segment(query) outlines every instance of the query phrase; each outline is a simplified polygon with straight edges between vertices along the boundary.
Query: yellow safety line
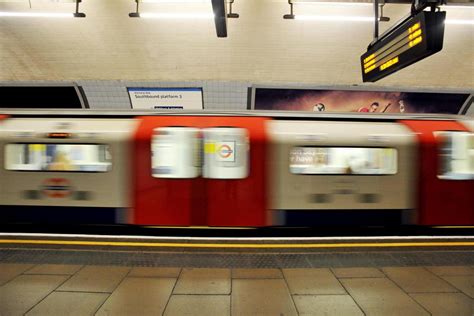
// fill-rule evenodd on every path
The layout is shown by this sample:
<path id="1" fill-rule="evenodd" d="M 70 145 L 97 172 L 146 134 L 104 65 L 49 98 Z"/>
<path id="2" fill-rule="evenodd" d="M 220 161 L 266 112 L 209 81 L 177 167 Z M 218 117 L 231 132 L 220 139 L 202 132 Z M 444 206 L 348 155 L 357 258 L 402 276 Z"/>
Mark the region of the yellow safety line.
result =
<path id="1" fill-rule="evenodd" d="M 52 245 L 65 245 L 88 246 L 102 246 L 125 247 L 163 247 L 186 248 L 257 248 L 261 249 L 270 248 L 337 248 L 376 247 L 420 247 L 465 246 L 474 246 L 474 242 L 394 242 L 386 243 L 382 242 L 378 243 L 334 243 L 286 244 L 234 244 L 230 243 L 226 244 L 187 243 L 164 243 L 142 242 L 125 242 L 103 241 L 76 241 L 54 240 L 44 240 L 2 239 L 0 244 L 29 244 Z"/>

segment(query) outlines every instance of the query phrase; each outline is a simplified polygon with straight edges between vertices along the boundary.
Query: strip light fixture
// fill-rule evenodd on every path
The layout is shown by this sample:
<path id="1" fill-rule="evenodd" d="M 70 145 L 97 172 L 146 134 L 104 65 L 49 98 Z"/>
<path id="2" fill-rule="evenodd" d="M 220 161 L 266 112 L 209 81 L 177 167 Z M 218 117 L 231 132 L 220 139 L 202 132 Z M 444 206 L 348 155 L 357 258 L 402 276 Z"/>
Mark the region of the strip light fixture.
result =
<path id="1" fill-rule="evenodd" d="M 216 17 L 216 11 L 214 14 L 206 13 L 140 13 L 140 4 L 143 3 L 166 4 L 203 4 L 211 2 L 215 12 L 216 4 L 211 0 L 135 0 L 136 6 L 136 11 L 129 13 L 129 17 L 155 18 L 158 19 L 211 19 Z M 235 0 L 222 0 L 223 6 L 227 3 L 229 4 L 229 13 L 227 13 L 227 18 L 238 18 L 240 14 L 232 12 L 233 5 Z"/>
<path id="2" fill-rule="evenodd" d="M 140 17 L 142 18 L 161 19 L 213 19 L 214 15 L 211 13 L 140 13 Z"/>
<path id="3" fill-rule="evenodd" d="M 209 3 L 210 0 L 135 0 L 136 6 L 135 12 L 129 13 L 129 17 L 141 17 L 145 18 L 168 19 L 204 19 L 213 18 L 212 13 L 211 15 L 204 13 L 140 13 L 140 3 L 167 4 L 200 4 Z"/>
<path id="4" fill-rule="evenodd" d="M 72 17 L 82 18 L 86 17 L 86 13 L 79 12 L 79 6 L 82 0 L 64 0 L 61 2 L 68 2 L 75 3 L 75 12 L 73 13 L 46 12 L 18 12 L 0 11 L 0 17 L 21 17 L 42 18 L 74 18 Z M 31 9 L 31 1 L 29 1 L 30 7 Z M 0 1 L 1 3 L 5 1 Z"/>
<path id="5" fill-rule="evenodd" d="M 62 13 L 40 12 L 6 12 L 0 11 L 0 17 L 18 17 L 39 18 L 73 18 L 75 14 L 71 13 Z"/>
<path id="6" fill-rule="evenodd" d="M 337 15 L 296 15 L 294 12 L 293 5 L 319 5 L 342 6 L 373 6 L 373 3 L 341 2 L 313 1 L 315 0 L 288 0 L 288 4 L 290 5 L 290 14 L 286 14 L 282 17 L 285 19 L 293 19 L 303 21 L 317 21 L 340 22 L 374 22 L 374 16 L 359 16 Z M 474 25 L 474 19 L 471 20 L 467 19 L 446 19 L 444 24 L 457 25 Z M 458 8 L 474 9 L 474 5 L 459 6 L 447 5 L 448 8 Z M 388 17 L 384 17 L 382 11 L 378 21 L 386 22 L 390 20 Z M 383 5 L 381 5 L 379 9 L 383 10 Z"/>
<path id="7" fill-rule="evenodd" d="M 375 17 L 365 16 L 347 16 L 325 15 L 294 15 L 294 20 L 309 21 L 320 21 L 339 22 L 343 21 L 352 22 L 373 22 Z M 444 24 L 455 25 L 474 25 L 474 20 L 462 19 L 446 19 Z"/>

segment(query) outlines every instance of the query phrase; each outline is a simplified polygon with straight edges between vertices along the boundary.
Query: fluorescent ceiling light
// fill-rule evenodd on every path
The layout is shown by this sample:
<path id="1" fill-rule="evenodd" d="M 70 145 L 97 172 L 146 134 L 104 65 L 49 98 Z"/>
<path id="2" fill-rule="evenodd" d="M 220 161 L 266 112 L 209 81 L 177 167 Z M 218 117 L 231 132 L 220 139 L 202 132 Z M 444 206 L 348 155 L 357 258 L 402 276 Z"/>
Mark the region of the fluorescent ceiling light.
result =
<path id="1" fill-rule="evenodd" d="M 169 4 L 182 3 L 210 3 L 210 0 L 140 0 L 140 3 L 161 3 L 165 4 L 165 3 Z"/>
<path id="2" fill-rule="evenodd" d="M 213 19 L 214 17 L 213 13 L 141 13 L 138 15 L 142 18 L 148 18 L 167 19 Z"/>
<path id="3" fill-rule="evenodd" d="M 474 9 L 474 5 L 455 5 L 445 4 L 447 5 L 443 5 L 442 8 L 447 8 L 464 9 Z"/>
<path id="4" fill-rule="evenodd" d="M 445 24 L 460 25 L 474 25 L 474 19 L 469 20 L 457 19 L 447 19 L 446 21 L 445 19 Z"/>
<path id="5" fill-rule="evenodd" d="M 344 6 L 373 6 L 373 3 L 367 3 L 369 2 L 364 3 L 356 2 L 335 2 L 315 1 L 293 1 L 294 6 L 295 5 L 324 5 L 339 6 L 337 5 Z"/>
<path id="6" fill-rule="evenodd" d="M 374 22 L 374 17 L 366 16 L 345 16 L 323 15 L 295 15 L 295 20 L 318 21 L 331 21 L 362 22 Z M 452 19 L 445 20 L 445 24 L 460 25 L 474 25 L 474 20 Z"/>
<path id="7" fill-rule="evenodd" d="M 348 16 L 322 15 L 295 15 L 295 19 L 300 20 L 321 21 L 343 21 L 364 22 L 374 22 L 375 18 L 374 17 L 364 16 Z"/>
<path id="8" fill-rule="evenodd" d="M 72 18 L 75 16 L 71 13 L 57 13 L 37 12 L 1 12 L 0 10 L 0 17 L 28 17 L 49 18 Z"/>

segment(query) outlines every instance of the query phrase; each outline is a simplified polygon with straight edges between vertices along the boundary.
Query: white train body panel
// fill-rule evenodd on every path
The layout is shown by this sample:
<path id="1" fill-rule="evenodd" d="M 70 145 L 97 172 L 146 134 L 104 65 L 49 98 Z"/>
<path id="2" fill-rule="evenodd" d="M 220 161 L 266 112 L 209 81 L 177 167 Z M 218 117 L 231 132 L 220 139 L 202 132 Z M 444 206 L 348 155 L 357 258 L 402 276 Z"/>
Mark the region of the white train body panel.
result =
<path id="1" fill-rule="evenodd" d="M 268 132 L 271 144 L 270 154 L 272 158 L 269 162 L 270 172 L 270 209 L 294 210 L 345 209 L 353 210 L 364 209 L 414 209 L 417 184 L 417 142 L 416 137 L 405 127 L 396 123 L 382 123 L 323 121 L 275 121 L 268 122 Z M 296 148 L 315 148 L 342 153 L 348 147 L 357 154 L 357 150 L 372 149 L 396 152 L 396 164 L 394 172 L 388 171 L 389 174 L 376 174 L 381 172 L 361 171 L 365 174 L 347 174 L 340 166 L 314 174 L 296 174 L 290 170 L 292 150 Z M 357 169 L 356 164 L 363 165 L 364 162 L 349 163 L 352 169 Z M 333 157 L 334 164 L 341 164 L 341 157 Z"/>
<path id="2" fill-rule="evenodd" d="M 6 205 L 69 206 L 96 207 L 127 207 L 131 205 L 130 197 L 131 177 L 130 171 L 131 148 L 136 121 L 128 119 L 70 119 L 52 118 L 48 119 L 20 118 L 9 118 L 0 123 L 0 144 L 3 153 L 0 157 L 0 166 L 1 204 Z M 105 156 L 104 161 L 98 162 L 93 159 L 100 155 Z M 58 156 L 62 157 L 62 162 L 54 161 Z"/>

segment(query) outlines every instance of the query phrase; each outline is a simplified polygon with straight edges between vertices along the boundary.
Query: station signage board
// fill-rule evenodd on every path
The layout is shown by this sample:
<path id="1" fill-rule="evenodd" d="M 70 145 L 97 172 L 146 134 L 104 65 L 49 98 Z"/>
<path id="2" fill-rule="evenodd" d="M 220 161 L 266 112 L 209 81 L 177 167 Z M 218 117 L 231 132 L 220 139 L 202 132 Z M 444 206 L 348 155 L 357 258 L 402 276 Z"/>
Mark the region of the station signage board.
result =
<path id="1" fill-rule="evenodd" d="M 188 110 L 203 110 L 203 99 L 202 88 L 127 88 L 133 110 L 134 109 L 147 110 L 175 110 L 179 109 Z"/>
<path id="2" fill-rule="evenodd" d="M 374 82 L 435 53 L 440 51 L 443 47 L 444 23 L 446 16 L 446 12 L 433 12 L 421 11 L 421 12 L 406 20 L 385 34 L 369 48 L 360 58 L 361 62 L 362 77 L 364 82 Z"/>

